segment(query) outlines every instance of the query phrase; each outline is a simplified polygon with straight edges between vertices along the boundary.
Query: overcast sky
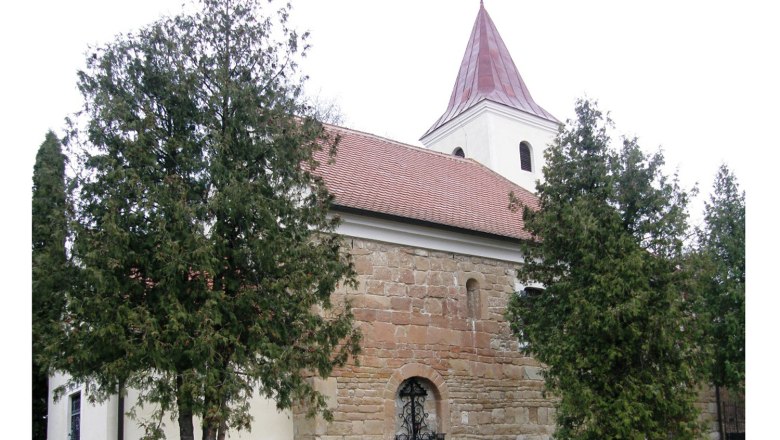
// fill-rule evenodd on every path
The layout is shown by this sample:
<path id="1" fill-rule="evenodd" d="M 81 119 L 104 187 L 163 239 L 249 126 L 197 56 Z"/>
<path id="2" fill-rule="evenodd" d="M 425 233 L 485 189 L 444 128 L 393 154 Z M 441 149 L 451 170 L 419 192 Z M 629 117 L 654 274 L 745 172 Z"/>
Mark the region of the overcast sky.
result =
<path id="1" fill-rule="evenodd" d="M 671 173 L 677 168 L 686 187 L 698 182 L 707 194 L 719 163 L 727 163 L 746 186 L 763 185 L 752 170 L 756 161 L 765 162 L 777 158 L 778 141 L 768 136 L 776 122 L 780 71 L 776 64 L 780 35 L 769 2 L 657 1 L 650 2 L 549 0 L 539 1 L 486 0 L 486 5 L 535 101 L 562 121 L 572 116 L 575 98 L 587 96 L 598 100 L 602 109 L 611 111 L 618 133 L 640 137 L 640 143 L 648 152 L 663 146 Z M 310 77 L 309 92 L 338 104 L 345 117 L 345 125 L 418 146 L 420 135 L 444 112 L 479 5 L 478 0 L 373 1 L 345 0 L 296 0 L 293 17 L 299 28 L 312 31 L 312 49 L 302 68 Z M 181 0 L 88 0 L 58 1 L 16 2 L 2 6 L 3 55 L 2 86 L 4 140 L 14 151 L 16 166 L 30 175 L 35 152 L 47 129 L 61 130 L 63 117 L 78 109 L 81 101 L 74 84 L 88 44 L 109 42 L 116 33 L 131 31 L 163 14 L 178 12 Z"/>
<path id="2" fill-rule="evenodd" d="M 662 145 L 671 171 L 677 168 L 685 187 L 699 182 L 703 193 L 708 194 L 718 165 L 725 162 L 734 170 L 748 194 L 749 232 L 753 224 L 774 226 L 776 201 L 780 86 L 778 14 L 771 1 L 675 1 L 485 0 L 485 4 L 535 101 L 562 121 L 572 117 L 575 99 L 586 96 L 599 100 L 601 109 L 611 111 L 618 132 L 637 137 L 648 152 Z M 311 30 L 312 51 L 302 67 L 310 77 L 309 92 L 339 104 L 347 126 L 415 145 L 422 134 L 444 111 L 479 7 L 479 0 L 293 0 L 296 27 Z M 77 69 L 81 68 L 87 45 L 108 42 L 118 33 L 130 31 L 164 14 L 178 12 L 182 0 L 45 0 L 4 2 L 0 9 L 0 39 L 2 62 L 0 85 L 2 141 L 7 154 L 3 174 L 3 194 L 17 207 L 19 227 L 29 235 L 29 192 L 34 156 L 48 128 L 60 133 L 64 118 L 82 103 L 75 87 Z M 15 234 L 23 249 L 29 249 L 29 236 Z M 6 251 L 4 260 L 19 260 Z M 778 243 L 773 233 L 769 242 Z"/>

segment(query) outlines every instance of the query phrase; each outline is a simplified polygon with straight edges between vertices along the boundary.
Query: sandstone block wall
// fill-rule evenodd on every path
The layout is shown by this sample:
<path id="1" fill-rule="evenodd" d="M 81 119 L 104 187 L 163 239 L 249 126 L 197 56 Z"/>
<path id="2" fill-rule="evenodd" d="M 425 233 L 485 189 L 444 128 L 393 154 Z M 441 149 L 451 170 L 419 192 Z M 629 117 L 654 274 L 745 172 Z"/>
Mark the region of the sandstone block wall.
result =
<path id="1" fill-rule="evenodd" d="M 554 432 L 554 402 L 542 395 L 543 383 L 538 362 L 522 353 L 504 318 L 508 298 L 513 294 L 516 265 L 509 262 L 403 246 L 362 239 L 347 239 L 358 275 L 359 285 L 356 289 L 342 288 L 335 293 L 335 301 L 349 300 L 363 336 L 359 365 L 353 363 L 337 371 L 327 381 L 315 380 L 316 387 L 326 396 L 335 419 L 330 424 L 321 419 L 306 419 L 300 410 L 294 414 L 296 440 L 393 440 L 398 426 L 397 392 L 403 381 L 411 377 L 421 377 L 433 384 L 435 404 L 425 406 L 436 410 L 434 421 L 438 432 L 446 433 L 448 440 L 473 439 L 511 440 L 549 440 Z M 717 438 L 714 397 L 710 389 L 703 389 L 701 395 L 702 423 L 708 424 L 710 438 Z M 477 291 L 469 308 L 467 284 L 476 279 Z"/>
<path id="2" fill-rule="evenodd" d="M 393 439 L 397 428 L 396 400 L 398 388 L 405 379 L 415 376 L 427 379 L 436 386 L 436 410 L 437 431 L 447 433 L 447 439 L 512 439 L 540 440 L 549 438 L 553 431 L 554 404 L 542 396 L 543 383 L 538 373 L 538 362 L 520 352 L 503 315 L 509 296 L 513 292 L 515 267 L 513 263 L 358 239 L 348 239 L 360 283 L 358 289 L 340 289 L 336 295 L 351 302 L 357 322 L 363 333 L 362 349 L 358 366 L 353 364 L 337 371 L 327 382 L 319 381 L 317 386 L 328 393 L 335 420 L 329 424 L 321 420 L 306 420 L 296 414 L 296 439 L 348 440 L 355 439 Z M 471 278 L 477 282 L 477 310 L 469 310 L 466 284 Z"/>

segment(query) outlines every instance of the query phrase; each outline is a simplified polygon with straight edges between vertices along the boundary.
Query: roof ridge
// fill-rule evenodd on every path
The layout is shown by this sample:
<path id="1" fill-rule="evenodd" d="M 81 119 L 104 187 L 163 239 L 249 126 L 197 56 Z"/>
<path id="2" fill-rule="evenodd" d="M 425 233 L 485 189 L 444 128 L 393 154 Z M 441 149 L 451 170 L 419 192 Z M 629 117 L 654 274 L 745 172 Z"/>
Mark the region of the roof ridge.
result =
<path id="1" fill-rule="evenodd" d="M 479 163 L 470 158 L 463 158 L 449 154 L 429 149 L 423 146 L 419 146 L 413 145 L 389 138 L 371 133 L 351 128 L 325 123 L 323 123 L 324 126 L 339 130 L 351 132 L 351 133 L 378 140 L 395 144 L 398 146 L 426 153 L 443 157 L 451 160 L 462 161 L 472 161 L 476 163 Z M 489 170 L 494 173 L 496 171 Z"/>
<path id="2" fill-rule="evenodd" d="M 487 171 L 499 179 L 504 181 L 512 186 L 517 188 L 531 198 L 538 199 L 534 193 L 516 183 L 482 163 L 472 158 L 464 158 L 450 154 L 437 151 L 422 147 L 409 144 L 382 136 L 367 132 L 347 127 L 327 123 L 323 123 L 324 126 L 331 129 L 339 130 L 381 141 L 393 144 L 397 146 L 429 154 L 458 162 L 467 162 L 475 164 Z"/>

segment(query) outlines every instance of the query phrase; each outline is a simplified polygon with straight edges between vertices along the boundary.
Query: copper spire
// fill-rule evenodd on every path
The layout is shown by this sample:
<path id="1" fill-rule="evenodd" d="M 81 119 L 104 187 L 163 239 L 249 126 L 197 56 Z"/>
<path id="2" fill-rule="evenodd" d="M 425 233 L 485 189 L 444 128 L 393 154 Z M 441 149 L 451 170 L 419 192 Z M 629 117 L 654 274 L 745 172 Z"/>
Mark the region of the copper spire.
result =
<path id="1" fill-rule="evenodd" d="M 447 109 L 439 119 L 423 136 L 424 137 L 484 99 L 508 106 L 553 122 L 559 122 L 551 114 L 535 103 L 521 77 L 505 45 L 481 0 L 480 7 L 458 74 Z"/>

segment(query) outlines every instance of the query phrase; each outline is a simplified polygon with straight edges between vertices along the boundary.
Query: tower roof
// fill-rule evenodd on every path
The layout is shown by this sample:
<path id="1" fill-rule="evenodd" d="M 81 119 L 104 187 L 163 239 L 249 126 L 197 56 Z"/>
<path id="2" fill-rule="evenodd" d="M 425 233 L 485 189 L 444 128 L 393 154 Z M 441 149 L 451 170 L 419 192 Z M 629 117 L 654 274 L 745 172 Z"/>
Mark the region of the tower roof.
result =
<path id="1" fill-rule="evenodd" d="M 460 68 L 452 93 L 447 110 L 423 136 L 423 138 L 481 101 L 485 99 L 502 104 L 556 123 L 559 121 L 533 100 L 492 20 L 480 1 L 480 7 Z"/>

